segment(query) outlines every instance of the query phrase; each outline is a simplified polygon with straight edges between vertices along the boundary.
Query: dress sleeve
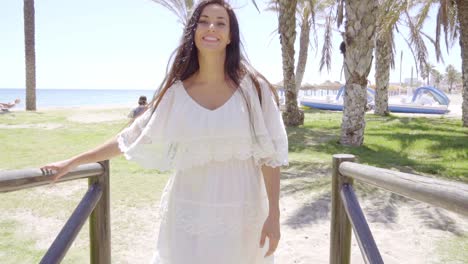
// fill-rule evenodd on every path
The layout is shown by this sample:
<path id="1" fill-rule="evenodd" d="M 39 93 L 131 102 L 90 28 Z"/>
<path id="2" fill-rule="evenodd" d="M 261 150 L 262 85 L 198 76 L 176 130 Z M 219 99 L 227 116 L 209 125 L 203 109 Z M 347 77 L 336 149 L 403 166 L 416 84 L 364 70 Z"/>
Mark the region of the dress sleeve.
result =
<path id="1" fill-rule="evenodd" d="M 147 125 L 152 114 L 152 110 L 148 108 L 148 110 L 134 120 L 132 124 L 119 133 L 117 136 L 118 141 L 121 152 L 125 154 L 132 144 L 136 142 L 137 140 L 142 134 L 143 129 Z M 131 114 L 133 118 L 133 110 L 130 114 Z"/>
<path id="2" fill-rule="evenodd" d="M 268 84 L 264 81 L 260 79 L 261 95 L 261 106 L 262 110 L 263 118 L 267 132 L 269 135 L 274 147 L 274 153 L 268 157 L 264 158 L 259 162 L 270 167 L 288 166 L 288 140 L 281 112 L 276 102 L 275 97 Z"/>
<path id="3" fill-rule="evenodd" d="M 155 168 L 163 171 L 169 169 L 168 150 L 167 137 L 167 133 L 165 129 L 173 108 L 174 95 L 171 87 L 163 97 L 155 111 L 150 108 L 136 118 L 132 124 L 120 132 L 117 136 L 117 140 L 120 151 L 123 153 L 126 159 L 134 161 L 146 168 Z"/>

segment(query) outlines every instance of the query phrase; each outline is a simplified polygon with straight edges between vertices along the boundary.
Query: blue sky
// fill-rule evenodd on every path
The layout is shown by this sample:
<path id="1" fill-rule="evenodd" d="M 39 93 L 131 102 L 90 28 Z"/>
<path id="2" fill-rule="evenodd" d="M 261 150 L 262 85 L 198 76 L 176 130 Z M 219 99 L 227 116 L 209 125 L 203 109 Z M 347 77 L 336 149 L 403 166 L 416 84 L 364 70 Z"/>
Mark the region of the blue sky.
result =
<path id="1" fill-rule="evenodd" d="M 169 57 L 178 44 L 182 31 L 182 27 L 173 14 L 150 0 L 91 0 L 71 1 L 51 0 L 36 0 L 36 42 L 37 88 L 90 89 L 155 89 L 163 78 Z M 233 5 L 238 16 L 244 46 L 251 63 L 273 83 L 282 81 L 281 51 L 278 37 L 274 32 L 277 26 L 277 15 L 271 12 L 263 11 L 259 14 L 249 0 L 233 0 Z M 0 2 L 0 88 L 24 88 L 24 57 L 23 1 L 9 0 Z M 310 49 L 304 82 L 320 83 L 326 80 L 339 81 L 342 62 L 342 57 L 338 49 L 341 40 L 339 34 L 335 32 L 331 72 L 318 71 L 322 38 L 319 37 L 319 51 Z M 395 69 L 391 73 L 391 82 L 398 82 L 400 77 L 400 50 L 403 50 L 403 78 L 409 78 L 414 60 L 402 37 L 397 37 L 396 45 L 398 52 Z M 444 64 L 437 64 L 431 48 L 429 59 L 443 73 L 447 64 L 453 64 L 460 72 L 461 66 L 460 49 L 457 41 L 448 56 L 443 46 Z M 431 12 L 433 19 L 425 25 L 425 32 L 434 32 L 435 12 Z M 373 69 L 368 79 L 374 83 L 374 74 Z M 263 0 L 256 0 L 262 10 L 264 6 Z M 323 35 L 319 30 L 319 36 Z"/>

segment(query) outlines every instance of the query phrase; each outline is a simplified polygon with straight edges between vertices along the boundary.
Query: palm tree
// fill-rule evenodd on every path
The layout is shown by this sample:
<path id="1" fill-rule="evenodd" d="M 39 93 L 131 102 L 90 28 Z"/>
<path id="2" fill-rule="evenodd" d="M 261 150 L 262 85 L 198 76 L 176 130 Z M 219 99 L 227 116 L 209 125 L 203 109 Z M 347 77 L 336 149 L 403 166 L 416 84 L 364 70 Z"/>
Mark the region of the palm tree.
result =
<path id="1" fill-rule="evenodd" d="M 388 92 L 390 69 L 394 67 L 394 56 L 395 52 L 394 37 L 394 31 L 401 33 L 397 27 L 402 25 L 409 28 L 409 36 L 404 38 L 414 57 L 417 72 L 420 72 L 423 78 L 429 78 L 431 70 L 426 67 L 430 65 L 427 61 L 428 53 L 423 37 L 425 37 L 434 44 L 437 56 L 437 60 L 442 60 L 441 54 L 434 41 L 430 36 L 421 31 L 424 19 L 426 19 L 431 5 L 430 1 L 424 5 L 413 1 L 409 2 L 405 0 L 379 0 L 379 16 L 376 34 L 376 47 L 375 54 L 376 58 L 375 69 L 376 88 L 375 103 L 375 114 L 380 115 L 388 115 Z M 419 15 L 415 17 L 410 16 L 408 11 L 414 8 L 418 8 L 417 12 Z"/>
<path id="2" fill-rule="evenodd" d="M 286 105 L 286 110 L 283 114 L 284 122 L 286 126 L 298 126 L 303 124 L 304 120 L 304 113 L 298 108 L 297 101 L 296 78 L 295 79 L 294 66 L 295 65 L 294 58 L 294 44 L 296 36 L 296 22 L 295 13 L 297 5 L 297 0 L 278 0 L 279 12 L 278 20 L 282 53 L 283 75 L 283 79 L 285 91 Z"/>
<path id="3" fill-rule="evenodd" d="M 395 66 L 393 56 L 394 52 L 393 45 L 393 31 L 396 24 L 400 17 L 401 9 L 404 7 L 400 3 L 396 1 L 380 0 L 379 3 L 377 27 L 375 37 L 376 40 L 375 53 L 376 60 L 375 65 L 375 78 L 376 88 L 374 113 L 378 115 L 388 115 L 388 92 L 390 68 Z"/>
<path id="4" fill-rule="evenodd" d="M 456 2 L 457 8 L 458 20 L 460 35 L 460 42 L 462 57 L 462 72 L 463 88 L 462 93 L 463 97 L 462 110 L 462 121 L 464 127 L 468 127 L 468 1 L 464 0 L 457 0 Z"/>
<path id="5" fill-rule="evenodd" d="M 296 82 L 296 90 L 299 91 L 305 71 L 308 54 L 308 49 L 310 42 L 310 33 L 312 25 L 314 21 L 314 8 L 313 3 L 316 1 L 309 1 L 299 0 L 298 3 L 297 12 L 299 16 L 300 36 L 300 43 L 298 61 L 296 69 L 295 84 Z"/>
<path id="6" fill-rule="evenodd" d="M 341 25 L 344 10 L 346 19 L 345 28 L 345 32 L 343 36 L 345 49 L 344 56 L 344 72 L 346 80 L 346 86 L 344 98 L 344 108 L 342 122 L 340 143 L 344 145 L 358 146 L 362 145 L 364 139 L 365 121 L 364 117 L 367 102 L 366 89 L 368 81 L 367 80 L 372 64 L 374 46 L 374 42 L 368 40 L 373 40 L 377 23 L 375 14 L 378 8 L 378 0 L 362 0 L 358 1 L 348 0 L 339 0 L 338 13 L 338 24 Z"/>
<path id="7" fill-rule="evenodd" d="M 316 16 L 323 13 L 329 7 L 333 5 L 333 0 L 298 0 L 296 11 L 297 28 L 300 28 L 299 39 L 299 51 L 298 60 L 295 73 L 296 77 L 296 88 L 298 92 L 301 87 L 302 82 L 306 67 L 309 46 L 313 47 L 310 37 L 311 30 L 313 30 L 316 34 L 315 27 Z M 279 13 L 278 4 L 278 0 L 271 0 L 268 4 L 267 11 L 271 11 Z M 315 33 L 315 40 L 317 36 Z"/>
<path id="8" fill-rule="evenodd" d="M 462 107 L 462 124 L 464 127 L 468 127 L 468 47 L 468 1 L 464 0 L 438 0 L 439 6 L 437 17 L 436 30 L 436 38 L 435 42 L 439 50 L 440 48 L 440 40 L 442 29 L 445 34 L 445 42 L 448 50 L 458 36 L 459 35 L 459 41 L 461 49 L 462 67 L 462 77 L 463 83 L 462 94 L 463 98 Z M 432 2 L 432 0 L 427 0 L 428 2 Z"/>
<path id="9" fill-rule="evenodd" d="M 442 82 L 443 76 L 437 69 L 433 69 L 431 72 L 432 80 L 434 82 L 432 82 L 435 87 L 439 87 L 440 85 L 441 80 Z"/>
<path id="10" fill-rule="evenodd" d="M 23 13 L 24 11 L 24 21 L 25 43 L 25 53 L 26 75 L 26 110 L 31 111 L 36 111 L 36 74 L 35 51 L 35 19 L 34 0 L 24 0 Z"/>
<path id="11" fill-rule="evenodd" d="M 397 23 L 400 19 L 401 13 L 405 7 L 405 5 L 399 1 L 379 0 L 378 19 L 375 37 L 376 44 L 375 51 L 375 55 L 376 59 L 375 64 L 375 78 L 376 88 L 374 113 L 378 115 L 388 115 L 388 93 L 390 69 L 394 67 L 394 35 L 393 33 Z"/>
<path id="12" fill-rule="evenodd" d="M 423 72 L 423 77 L 426 78 L 427 83 L 428 87 L 430 84 L 430 80 L 432 73 L 435 69 L 435 65 L 431 64 L 432 63 L 427 62 L 424 68 Z"/>
<path id="13" fill-rule="evenodd" d="M 453 65 L 448 65 L 446 68 L 445 80 L 448 82 L 449 86 L 448 90 L 450 94 L 451 92 L 452 94 L 453 87 L 453 83 L 460 81 L 461 77 L 462 77 L 460 72 L 457 71 Z"/>

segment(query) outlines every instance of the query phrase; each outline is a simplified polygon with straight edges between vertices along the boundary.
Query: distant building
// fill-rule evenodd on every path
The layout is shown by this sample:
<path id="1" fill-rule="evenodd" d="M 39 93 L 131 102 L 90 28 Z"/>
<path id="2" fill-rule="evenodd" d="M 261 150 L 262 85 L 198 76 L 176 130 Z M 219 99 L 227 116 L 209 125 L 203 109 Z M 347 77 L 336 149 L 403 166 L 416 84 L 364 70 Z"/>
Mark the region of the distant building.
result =
<path id="1" fill-rule="evenodd" d="M 412 84 L 413 88 L 415 86 L 422 86 L 423 84 L 424 83 L 416 78 L 413 78 L 411 81 L 411 78 L 405 78 L 402 84 L 402 85 L 409 86 Z"/>

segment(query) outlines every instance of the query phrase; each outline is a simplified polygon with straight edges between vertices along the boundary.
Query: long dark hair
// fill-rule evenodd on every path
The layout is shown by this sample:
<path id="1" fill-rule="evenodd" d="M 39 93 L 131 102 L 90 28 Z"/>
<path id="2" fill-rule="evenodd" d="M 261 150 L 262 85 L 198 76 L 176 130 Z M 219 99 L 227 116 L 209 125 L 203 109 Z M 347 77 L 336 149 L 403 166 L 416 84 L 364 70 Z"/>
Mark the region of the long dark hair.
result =
<path id="1" fill-rule="evenodd" d="M 261 102 L 260 84 L 258 78 L 262 79 L 268 84 L 274 95 L 277 104 L 279 105 L 279 99 L 277 93 L 269 82 L 249 64 L 242 52 L 242 44 L 240 40 L 239 24 L 236 15 L 230 6 L 223 0 L 203 0 L 195 7 L 191 16 L 185 28 L 180 44 L 171 57 L 175 57 L 169 61 L 170 68 L 167 72 L 166 76 L 159 88 L 155 93 L 149 107 L 154 112 L 168 89 L 178 80 L 183 81 L 190 77 L 199 70 L 198 52 L 194 40 L 199 19 L 204 8 L 209 5 L 216 4 L 224 7 L 229 17 L 230 35 L 230 42 L 226 47 L 225 67 L 225 72 L 238 88 L 243 77 L 249 75 L 258 93 L 260 102 Z"/>

